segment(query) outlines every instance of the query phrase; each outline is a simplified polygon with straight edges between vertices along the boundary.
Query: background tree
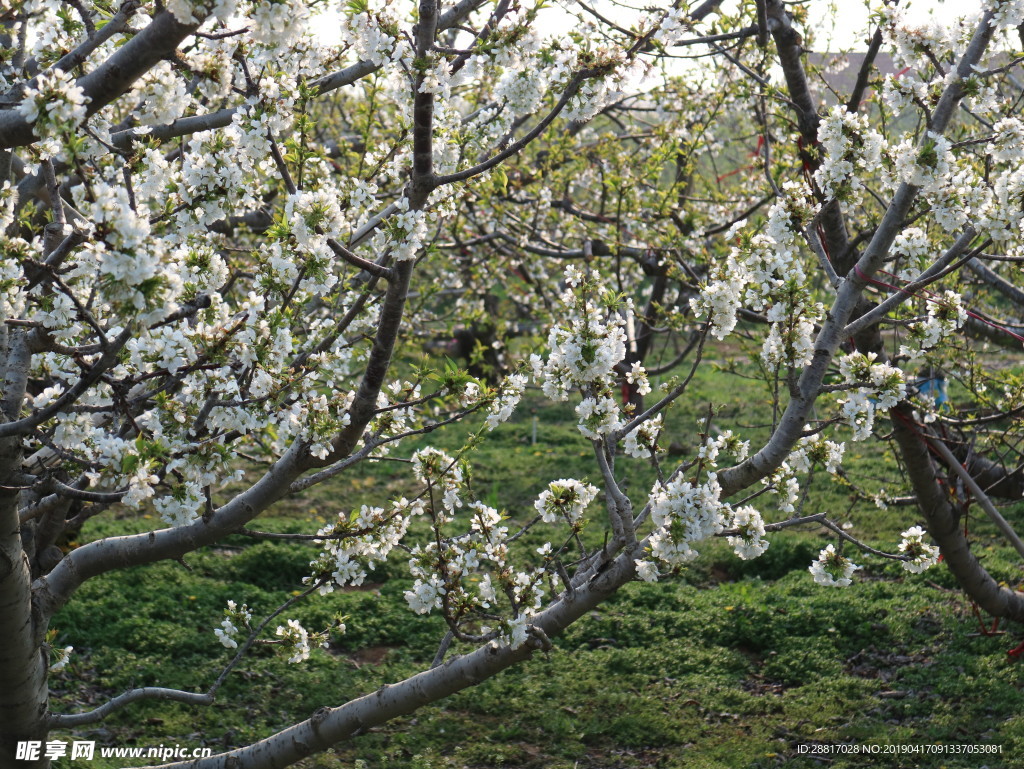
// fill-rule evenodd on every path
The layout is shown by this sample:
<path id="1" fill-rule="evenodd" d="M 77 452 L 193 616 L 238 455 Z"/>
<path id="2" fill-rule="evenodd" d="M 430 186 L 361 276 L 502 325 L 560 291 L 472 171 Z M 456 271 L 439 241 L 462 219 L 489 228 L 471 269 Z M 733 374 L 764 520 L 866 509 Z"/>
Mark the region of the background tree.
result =
<path id="1" fill-rule="evenodd" d="M 989 2 L 961 26 L 913 28 L 885 6 L 852 91 L 819 103 L 803 53 L 813 35 L 773 0 L 722 13 L 716 1 L 613 14 L 579 4 L 571 34 L 548 37 L 541 5 L 464 0 L 456 5 L 284 2 L 70 3 L 24 0 L 0 11 L 5 37 L 0 125 L 3 420 L 0 426 L 0 765 L 15 764 L 16 745 L 86 724 L 147 697 L 208 705 L 254 643 L 272 641 L 297 663 L 332 630 L 285 622 L 292 601 L 259 618 L 237 597 L 215 637 L 237 653 L 201 694 L 144 684 L 88 711 L 50 698 L 47 675 L 69 657 L 49 645 L 50 620 L 84 582 L 116 569 L 179 558 L 243 531 L 279 501 L 393 455 L 410 463 L 418 494 L 341 512 L 335 524 L 296 537 L 322 545 L 296 601 L 360 582 L 381 559 L 408 559 L 415 583 L 406 595 L 411 611 L 442 614 L 449 629 L 429 670 L 313 715 L 262 741 L 198 763 L 284 766 L 521 662 L 627 582 L 665 577 L 692 558 L 701 540 L 725 535 L 743 559 L 765 551 L 765 531 L 816 522 L 837 536 L 809 569 L 822 585 L 849 585 L 856 541 L 824 513 L 802 513 L 802 491 L 816 470 L 841 476 L 844 441 L 896 441 L 902 463 L 884 500 L 912 495 L 950 569 L 986 612 L 1021 619 L 1022 595 L 996 583 L 972 555 L 957 518 L 970 500 L 1001 521 L 991 495 L 1019 495 L 1021 380 L 1015 368 L 993 368 L 985 343 L 1019 348 L 1022 129 L 1014 42 L 1024 9 L 1019 2 Z M 532 511 L 502 511 L 482 501 L 472 484 L 472 453 L 515 408 L 531 378 L 549 398 L 572 401 L 600 483 L 553 477 Z M 761 375 L 774 400 L 769 430 L 751 431 L 708 412 L 692 458 L 679 464 L 657 440 L 710 348 L 756 342 Z M 481 327 L 512 373 L 493 384 L 422 359 L 423 340 Z M 113 510 L 140 516 L 138 533 L 69 548 L 69 535 Z M 425 447 L 403 457 L 402 441 L 461 420 L 477 426 L 456 455 Z M 920 572 L 938 555 L 911 515 L 895 559 Z M 633 459 L 650 461 L 659 480 L 651 491 L 623 489 Z M 517 548 L 517 530 L 543 527 L 551 533 L 539 554 Z M 956 410 L 935 395 L 938 370 L 957 381 Z M 883 45 L 892 50 L 900 76 L 879 78 L 873 65 Z M 318 41 L 312 29 L 337 23 L 341 40 Z M 167 527 L 150 532 L 141 515 L 156 514 Z M 679 373 L 654 393 L 651 375 Z"/>

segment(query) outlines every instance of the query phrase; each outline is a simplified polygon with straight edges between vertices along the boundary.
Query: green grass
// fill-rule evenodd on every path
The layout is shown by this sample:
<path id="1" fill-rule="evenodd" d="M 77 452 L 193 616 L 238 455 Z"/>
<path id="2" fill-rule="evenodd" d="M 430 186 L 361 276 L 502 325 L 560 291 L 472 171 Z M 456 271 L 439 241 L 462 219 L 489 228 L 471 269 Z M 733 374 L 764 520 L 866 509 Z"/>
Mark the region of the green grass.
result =
<path id="1" fill-rule="evenodd" d="M 704 543 L 701 556 L 675 578 L 653 585 L 633 583 L 556 639 L 554 649 L 492 679 L 304 762 L 305 767 L 420 769 L 431 767 L 515 767 L 521 769 L 724 767 L 1024 767 L 1024 668 L 1005 653 L 1018 642 L 1019 632 L 985 638 L 944 567 L 916 576 L 878 558 L 857 556 L 864 569 L 846 590 L 814 586 L 806 567 L 829 539 L 810 529 L 773 534 L 767 554 L 753 562 L 739 561 L 724 542 Z M 175 562 L 125 570 L 90 580 L 54 621 L 59 643 L 75 645 L 72 665 L 53 679 L 55 710 L 87 709 L 130 687 L 154 684 L 203 691 L 230 658 L 212 635 L 228 599 L 249 604 L 258 619 L 295 593 L 316 550 L 313 545 L 258 542 L 239 536 Z M 445 628 L 439 618 L 412 615 L 401 595 L 411 582 L 401 557 L 377 568 L 364 589 L 341 591 L 301 603 L 285 614 L 314 630 L 345 614 L 348 630 L 301 665 L 289 665 L 271 647 L 257 647 L 228 679 L 213 708 L 149 701 L 132 705 L 98 724 L 56 738 L 95 739 L 102 745 L 236 747 L 272 733 L 283 726 L 417 672 L 430 663 Z M 529 520 L 535 495 L 556 477 L 597 478 L 588 446 L 575 429 L 570 406 L 528 399 L 510 424 L 502 426 L 471 456 L 476 497 L 504 508 L 515 522 Z M 335 514 L 413 491 L 406 464 L 377 462 L 277 506 L 257 527 L 277 531 L 311 531 Z M 734 404 L 718 412 L 722 427 L 757 423 L 767 398 L 762 384 L 702 371 L 664 440 L 692 453 L 708 402 Z M 878 510 L 821 473 L 804 504 L 805 512 L 828 511 L 874 545 L 894 549 L 902 529 L 918 521 L 913 508 Z M 958 743 L 1001 745 L 1002 755 L 831 755 L 831 764 L 799 754 L 799 745 L 840 743 L 867 745 Z M 972 521 L 972 539 L 995 577 L 1017 584 L 1020 559 L 981 521 Z M 891 471 L 892 458 L 850 443 L 846 462 L 855 483 L 873 492 Z M 622 461 L 616 467 L 635 503 L 645 498 L 655 474 L 646 462 Z M 82 540 L 136 531 L 156 521 L 109 518 L 89 523 Z M 470 427 L 457 426 L 429 437 L 432 445 L 458 449 Z M 542 530 L 524 536 L 524 551 L 546 540 Z M 768 518 L 778 518 L 768 497 L 756 501 Z M 538 444 L 530 440 L 532 415 L 538 416 Z M 599 542 L 603 531 L 599 525 L 588 536 Z M 104 767 L 99 759 L 80 766 Z"/>

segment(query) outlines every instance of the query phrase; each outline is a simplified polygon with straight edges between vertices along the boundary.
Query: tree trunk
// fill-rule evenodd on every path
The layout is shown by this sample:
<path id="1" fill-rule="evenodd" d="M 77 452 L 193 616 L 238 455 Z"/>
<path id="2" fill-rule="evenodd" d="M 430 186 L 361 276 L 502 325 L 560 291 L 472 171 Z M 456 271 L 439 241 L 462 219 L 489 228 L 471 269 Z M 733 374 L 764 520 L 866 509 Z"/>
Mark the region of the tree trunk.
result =
<path id="1" fill-rule="evenodd" d="M 42 758 L 35 761 L 16 761 L 17 743 L 21 741 L 44 741 L 47 733 L 46 721 L 48 694 L 46 677 L 47 661 L 41 649 L 42 626 L 35 620 L 32 603 L 30 562 L 23 546 L 21 526 L 18 513 L 23 452 L 21 435 L 0 438 L 0 769 L 38 769 L 50 763 Z M 22 407 L 31 357 L 25 331 L 10 334 L 3 359 L 3 391 L 0 403 L 0 421 L 15 421 Z"/>
<path id="2" fill-rule="evenodd" d="M 971 551 L 949 496 L 940 483 L 940 474 L 932 460 L 925 438 L 913 419 L 913 410 L 905 401 L 890 410 L 894 437 L 899 447 L 928 530 L 939 546 L 946 564 L 964 591 L 986 612 L 993 616 L 1005 617 L 1020 621 L 1024 618 L 1024 595 L 1000 586 L 980 563 Z"/>
<path id="3" fill-rule="evenodd" d="M 15 761 L 17 743 L 21 741 L 45 741 L 47 732 L 45 723 L 48 695 L 46 678 L 47 662 L 41 649 L 41 632 L 33 616 L 30 586 L 31 582 L 30 565 L 23 549 L 18 514 L 17 473 L 11 470 L 20 466 L 21 442 L 19 436 L 0 440 L 0 564 L 0 686 L 0 769 L 42 769 L 50 763 L 42 758 L 36 761 Z"/>

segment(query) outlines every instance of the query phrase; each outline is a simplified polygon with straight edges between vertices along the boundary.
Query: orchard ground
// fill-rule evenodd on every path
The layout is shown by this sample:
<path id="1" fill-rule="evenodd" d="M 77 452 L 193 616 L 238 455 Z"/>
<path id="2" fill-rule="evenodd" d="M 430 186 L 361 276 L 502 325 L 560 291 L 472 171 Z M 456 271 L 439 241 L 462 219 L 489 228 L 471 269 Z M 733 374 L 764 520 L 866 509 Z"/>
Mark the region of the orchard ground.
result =
<path id="1" fill-rule="evenodd" d="M 1022 628 L 1010 625 L 1002 635 L 983 636 L 971 607 L 943 566 L 912 576 L 895 563 L 846 550 L 863 568 L 848 589 L 814 585 L 807 567 L 830 538 L 809 527 L 770 535 L 767 554 L 751 562 L 740 561 L 723 540 L 703 544 L 700 557 L 675 577 L 656 584 L 634 583 L 555 641 L 555 649 L 487 682 L 305 761 L 301 766 L 412 769 L 451 767 L 514 767 L 524 769 L 679 767 L 1024 767 L 1024 662 L 1006 654 L 1021 641 Z M 247 603 L 257 621 L 298 591 L 317 546 L 235 538 L 177 561 L 121 571 L 88 581 L 55 620 L 58 645 L 75 645 L 71 665 L 51 680 L 55 698 L 89 708 L 132 686 L 157 685 L 203 691 L 232 656 L 213 636 L 228 600 Z M 308 599 L 286 613 L 313 631 L 344 615 L 348 630 L 302 664 L 291 665 L 271 647 L 255 647 L 228 680 L 212 708 L 153 701 L 131 705 L 94 727 L 53 735 L 50 739 L 87 739 L 108 746 L 211 745 L 215 751 L 250 743 L 310 714 L 416 673 L 432 660 L 445 630 L 441 618 L 413 615 L 402 594 L 412 583 L 403 559 L 392 558 L 364 586 Z M 594 470 L 590 445 L 579 435 L 569 404 L 551 404 L 531 391 L 511 422 L 501 427 L 470 455 L 476 497 L 504 509 L 514 524 L 533 518 L 533 501 L 550 480 L 585 477 Z M 336 515 L 411 492 L 409 465 L 383 460 L 281 504 L 253 529 L 311 533 Z M 770 394 L 761 382 L 702 366 L 686 398 L 668 418 L 662 447 L 693 455 L 709 403 L 730 422 L 771 427 Z M 835 520 L 851 523 L 850 534 L 894 552 L 902 530 L 919 521 L 912 507 L 877 508 L 823 473 L 811 483 L 802 512 L 828 511 Z M 866 745 L 1000 745 L 1001 754 L 830 755 L 826 761 L 800 753 L 801 746 L 836 743 Z M 977 510 L 968 519 L 974 550 L 995 577 L 1017 587 L 1021 563 Z M 844 466 L 855 486 L 871 494 L 894 469 L 894 457 L 863 454 L 863 444 L 849 443 Z M 655 475 L 647 462 L 622 458 L 616 468 L 634 502 L 645 497 Z M 403 457 L 427 443 L 455 452 L 473 423 L 439 431 L 400 451 Z M 136 531 L 138 520 L 104 519 L 86 526 L 83 541 Z M 97 759 L 56 764 L 79 769 L 129 765 Z M 784 519 L 762 499 L 766 520 Z M 1003 509 L 1012 522 L 1024 512 L 1020 505 Z M 544 533 L 530 530 L 523 538 L 544 542 Z"/>

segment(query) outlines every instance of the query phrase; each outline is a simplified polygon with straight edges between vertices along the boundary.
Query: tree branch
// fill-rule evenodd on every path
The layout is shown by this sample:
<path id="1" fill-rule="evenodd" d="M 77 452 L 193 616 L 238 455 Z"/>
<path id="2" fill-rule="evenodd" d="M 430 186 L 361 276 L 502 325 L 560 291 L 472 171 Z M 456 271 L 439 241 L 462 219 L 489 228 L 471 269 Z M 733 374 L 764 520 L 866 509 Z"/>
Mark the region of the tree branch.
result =
<path id="1" fill-rule="evenodd" d="M 194 693 L 159 687 L 143 687 L 126 691 L 93 710 L 72 714 L 50 714 L 47 722 L 50 729 L 69 729 L 97 722 L 101 720 L 111 713 L 121 709 L 134 702 L 146 699 L 158 699 L 196 705 L 211 705 L 215 698 L 209 694 Z"/>
<path id="2" fill-rule="evenodd" d="M 182 24 L 167 10 L 157 13 L 150 24 L 123 45 L 107 60 L 76 82 L 89 100 L 85 113 L 91 116 L 128 90 L 138 79 L 175 50 L 179 44 L 199 27 L 198 23 Z M 32 144 L 37 140 L 31 124 L 16 110 L 0 111 L 0 149 L 12 148 Z"/>

